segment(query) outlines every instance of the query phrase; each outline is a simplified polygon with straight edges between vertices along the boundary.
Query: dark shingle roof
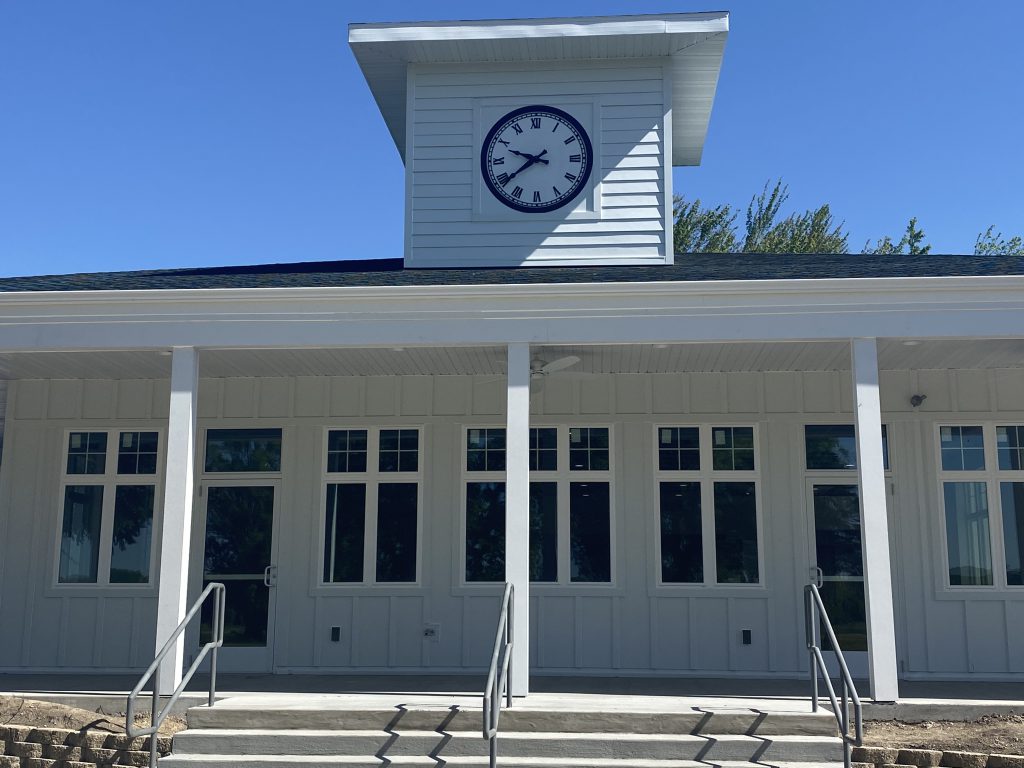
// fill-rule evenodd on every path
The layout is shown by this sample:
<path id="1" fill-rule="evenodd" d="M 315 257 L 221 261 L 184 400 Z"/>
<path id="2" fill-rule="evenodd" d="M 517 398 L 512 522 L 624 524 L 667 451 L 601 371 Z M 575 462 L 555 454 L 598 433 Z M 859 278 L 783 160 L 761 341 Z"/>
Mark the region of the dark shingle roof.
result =
<path id="1" fill-rule="evenodd" d="M 584 283 L 854 278 L 1024 275 L 1024 257 L 956 255 L 905 256 L 770 254 L 690 254 L 678 256 L 674 265 L 654 266 L 404 269 L 402 259 L 354 260 L 244 266 L 157 270 L 4 278 L 0 279 L 0 292 L 39 291 L 142 290 L 229 288 L 320 287 Z"/>

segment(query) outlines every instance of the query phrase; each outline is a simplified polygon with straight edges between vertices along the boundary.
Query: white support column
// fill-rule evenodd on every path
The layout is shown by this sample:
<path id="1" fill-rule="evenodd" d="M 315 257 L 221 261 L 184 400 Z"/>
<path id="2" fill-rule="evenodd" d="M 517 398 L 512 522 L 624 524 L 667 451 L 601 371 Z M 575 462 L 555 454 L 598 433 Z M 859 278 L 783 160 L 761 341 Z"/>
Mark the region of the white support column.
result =
<path id="1" fill-rule="evenodd" d="M 527 696 L 529 687 L 529 463 L 530 379 L 530 349 L 527 343 L 508 344 L 506 463 L 506 580 L 514 585 L 514 623 L 511 688 L 513 696 Z"/>
<path id="2" fill-rule="evenodd" d="M 871 694 L 875 701 L 890 702 L 898 700 L 898 686 L 893 599 L 881 426 L 879 380 L 876 338 L 852 339 L 851 346 L 856 424 L 858 478 L 860 494 L 864 579 L 869 657 L 869 674 Z"/>
<path id="3" fill-rule="evenodd" d="M 157 615 L 156 653 L 162 648 L 184 617 L 187 609 L 188 571 L 193 504 L 194 457 L 198 379 L 197 351 L 191 347 L 175 347 L 172 352 L 171 385 L 166 454 L 166 469 L 160 541 L 160 564 Z M 182 680 L 185 640 L 182 634 L 158 671 L 159 690 L 165 695 L 170 694 Z"/>

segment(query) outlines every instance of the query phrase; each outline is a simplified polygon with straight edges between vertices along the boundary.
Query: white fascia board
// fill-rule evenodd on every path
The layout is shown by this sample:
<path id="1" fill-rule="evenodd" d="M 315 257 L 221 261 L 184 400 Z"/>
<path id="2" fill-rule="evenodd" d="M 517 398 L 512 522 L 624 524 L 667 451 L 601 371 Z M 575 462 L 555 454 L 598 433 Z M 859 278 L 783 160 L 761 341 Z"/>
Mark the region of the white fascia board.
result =
<path id="1" fill-rule="evenodd" d="M 1024 336 L 1024 276 L 668 283 L 228 289 L 173 291 L 105 291 L 66 293 L 23 293 L 0 295 L 0 351 L 169 348 L 175 346 L 256 348 L 260 347 L 431 346 L 497 344 L 520 342 L 572 344 L 835 340 L 853 337 L 1006 338 Z"/>
<path id="2" fill-rule="evenodd" d="M 513 20 L 454 21 L 364 24 L 349 25 L 349 43 L 404 162 L 406 146 L 407 69 L 410 64 L 516 64 L 541 61 L 581 61 L 638 57 L 656 60 L 668 57 L 673 71 L 673 166 L 700 164 L 729 28 L 729 12 L 678 13 L 677 14 Z M 561 39 L 573 39 L 573 44 L 561 45 Z"/>
<path id="3" fill-rule="evenodd" d="M 728 11 L 616 16 L 572 17 L 525 19 L 501 19 L 454 21 L 379 23 L 354 23 L 349 26 L 349 44 L 399 42 L 439 42 L 457 40 L 608 36 L 650 34 L 714 33 L 728 31 Z"/>

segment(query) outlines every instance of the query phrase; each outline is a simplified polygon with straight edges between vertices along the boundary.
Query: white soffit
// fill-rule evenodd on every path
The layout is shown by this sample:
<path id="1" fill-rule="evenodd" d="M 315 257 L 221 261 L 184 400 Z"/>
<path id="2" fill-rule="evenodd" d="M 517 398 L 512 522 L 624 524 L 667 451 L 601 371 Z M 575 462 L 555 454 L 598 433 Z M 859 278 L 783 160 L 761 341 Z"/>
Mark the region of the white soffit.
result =
<path id="1" fill-rule="evenodd" d="M 727 38 L 729 17 L 727 11 L 678 14 L 538 19 L 355 24 L 349 27 L 349 42 L 402 158 L 405 159 L 407 68 L 409 64 L 478 64 L 669 58 L 673 72 L 672 117 L 673 165 L 699 165 Z"/>

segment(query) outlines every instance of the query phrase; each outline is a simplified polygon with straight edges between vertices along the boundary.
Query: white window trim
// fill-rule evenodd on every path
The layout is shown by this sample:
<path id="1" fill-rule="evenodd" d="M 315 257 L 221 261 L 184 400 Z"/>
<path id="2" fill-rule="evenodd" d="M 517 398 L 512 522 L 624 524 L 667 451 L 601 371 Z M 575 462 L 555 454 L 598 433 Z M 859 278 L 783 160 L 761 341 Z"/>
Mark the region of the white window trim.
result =
<path id="1" fill-rule="evenodd" d="M 703 593 L 712 589 L 716 596 L 726 596 L 729 591 L 747 595 L 753 592 L 766 592 L 768 583 L 765 554 L 763 487 L 761 470 L 764 452 L 761 443 L 761 432 L 759 423 L 723 420 L 703 423 L 654 423 L 651 437 L 653 477 L 652 506 L 654 512 L 653 581 L 655 593 Z M 756 526 L 758 541 L 758 583 L 717 582 L 717 550 L 715 535 L 714 483 L 731 482 L 753 482 L 755 486 Z M 704 581 L 700 582 L 664 582 L 662 576 L 662 561 L 660 488 L 661 482 L 696 482 L 700 484 L 701 496 L 701 526 Z M 712 429 L 720 427 L 752 427 L 755 458 L 755 470 L 713 470 Z M 661 470 L 659 458 L 659 432 L 661 428 L 697 428 L 699 432 L 700 470 Z"/>
<path id="2" fill-rule="evenodd" d="M 124 594 L 136 595 L 156 592 L 159 554 L 159 538 L 162 519 L 163 484 L 165 472 L 165 430 L 157 426 L 132 424 L 115 426 L 97 425 L 67 427 L 62 430 L 58 456 L 60 475 L 56 505 L 56 532 L 51 569 L 49 591 L 65 594 L 71 592 L 83 596 L 94 594 L 105 596 Z M 117 486 L 154 485 L 154 499 L 149 562 L 148 582 L 139 584 L 110 582 L 110 571 L 114 512 Z M 60 563 L 66 490 L 67 486 L 103 486 L 103 493 L 96 582 L 82 583 L 60 583 Z M 117 474 L 118 444 L 122 432 L 157 432 L 158 439 L 155 474 Z M 104 474 L 71 474 L 67 472 L 70 433 L 91 433 L 104 432 L 108 435 Z"/>
<path id="3" fill-rule="evenodd" d="M 529 471 L 529 482 L 556 482 L 557 526 L 557 581 L 530 581 L 530 589 L 563 594 L 594 591 L 605 592 L 618 589 L 617 546 L 618 532 L 616 505 L 615 460 L 616 446 L 614 424 L 581 421 L 570 423 L 530 423 L 530 429 L 553 428 L 557 430 L 557 471 Z M 571 482 L 603 482 L 609 485 L 609 502 L 610 582 L 587 582 L 571 581 L 570 486 Z M 473 482 L 507 482 L 505 471 L 469 471 L 467 467 L 469 429 L 506 429 L 506 424 L 462 424 L 459 463 L 459 522 L 456 533 L 458 539 L 455 549 L 458 558 L 454 586 L 461 591 L 493 591 L 501 582 L 466 581 L 466 559 L 466 518 L 467 484 Z M 606 428 L 609 435 L 609 470 L 569 470 L 569 430 L 573 428 Z"/>
<path id="4" fill-rule="evenodd" d="M 1024 426 L 1024 420 L 1008 418 L 1003 419 L 946 420 L 936 421 L 933 426 L 933 459 L 936 470 L 937 511 L 941 522 L 936 527 L 940 533 L 939 547 L 941 570 L 938 576 L 937 590 L 940 594 L 962 599 L 974 593 L 979 596 L 1024 597 L 1024 585 L 1011 585 L 1007 583 L 1006 564 L 1006 543 L 1004 539 L 1000 482 L 1024 482 L 1024 470 L 999 470 L 996 426 Z M 990 551 L 993 576 L 993 585 L 953 585 L 949 583 L 949 563 L 944 486 L 948 482 L 985 482 L 988 505 Z M 942 427 L 960 427 L 981 426 L 986 469 L 963 471 L 942 469 L 941 432 Z"/>
<path id="5" fill-rule="evenodd" d="M 340 591 L 367 590 L 372 588 L 377 595 L 383 590 L 414 590 L 422 587 L 423 560 L 423 505 L 425 450 L 423 425 L 400 424 L 369 425 L 365 424 L 341 424 L 327 426 L 322 430 L 321 449 L 321 480 L 319 488 L 317 535 L 315 555 L 312 559 L 315 565 L 313 592 L 336 594 Z M 376 580 L 376 561 L 378 506 L 378 488 L 381 483 L 413 483 L 417 485 L 416 560 L 415 582 L 382 582 Z M 363 552 L 363 579 L 358 582 L 324 582 L 324 553 L 326 533 L 327 487 L 333 484 L 362 484 L 366 486 Z M 362 473 L 350 472 L 327 472 L 329 434 L 333 431 L 359 431 L 367 431 L 367 471 Z M 380 432 L 384 430 L 416 430 L 418 434 L 417 470 L 413 472 L 380 472 L 379 467 Z"/>

